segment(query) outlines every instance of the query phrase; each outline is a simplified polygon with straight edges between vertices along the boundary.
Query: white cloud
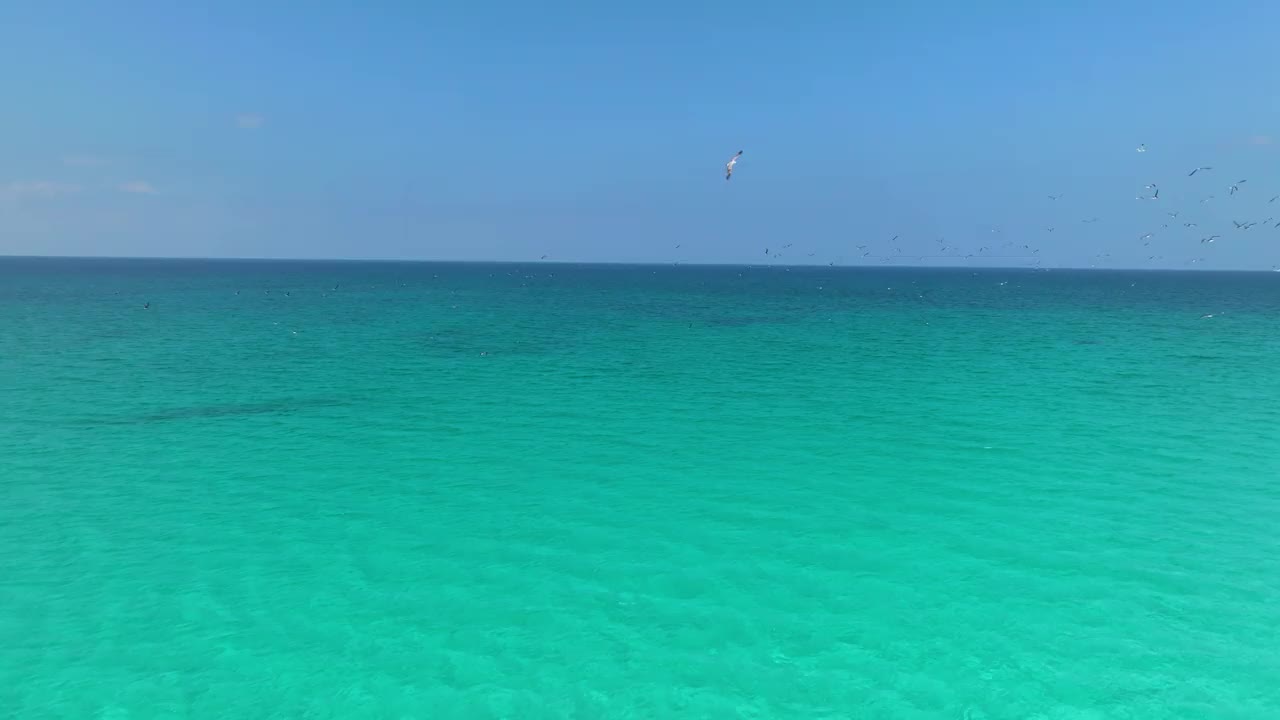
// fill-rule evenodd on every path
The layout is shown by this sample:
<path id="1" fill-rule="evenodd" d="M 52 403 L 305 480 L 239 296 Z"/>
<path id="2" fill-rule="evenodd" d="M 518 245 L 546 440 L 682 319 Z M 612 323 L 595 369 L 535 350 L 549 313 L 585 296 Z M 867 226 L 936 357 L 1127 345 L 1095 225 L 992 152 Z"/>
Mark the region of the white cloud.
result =
<path id="1" fill-rule="evenodd" d="M 4 186 L 4 190 L 10 194 L 27 196 L 48 197 L 71 194 L 80 191 L 80 185 L 43 180 L 23 180 L 11 182 Z"/>
<path id="2" fill-rule="evenodd" d="M 135 194 L 156 194 L 158 191 L 150 183 L 139 180 L 135 180 L 118 185 L 118 189 L 123 192 Z"/>
<path id="3" fill-rule="evenodd" d="M 253 113 L 243 113 L 236 116 L 235 121 L 238 128 L 245 129 L 256 129 L 262 127 L 265 123 L 265 118 L 259 114 Z"/>

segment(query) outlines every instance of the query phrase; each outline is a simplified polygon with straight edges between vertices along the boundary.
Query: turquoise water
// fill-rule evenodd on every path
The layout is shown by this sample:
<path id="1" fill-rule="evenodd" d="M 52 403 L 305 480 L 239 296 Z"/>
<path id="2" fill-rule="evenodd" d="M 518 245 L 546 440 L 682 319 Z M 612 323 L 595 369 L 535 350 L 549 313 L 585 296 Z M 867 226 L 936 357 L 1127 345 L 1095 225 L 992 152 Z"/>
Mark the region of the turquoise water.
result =
<path id="1" fill-rule="evenodd" d="M 0 717 L 33 718 L 936 718 L 942 719 L 1280 718 L 1280 275 L 734 268 L 39 260 L 0 260 Z"/>

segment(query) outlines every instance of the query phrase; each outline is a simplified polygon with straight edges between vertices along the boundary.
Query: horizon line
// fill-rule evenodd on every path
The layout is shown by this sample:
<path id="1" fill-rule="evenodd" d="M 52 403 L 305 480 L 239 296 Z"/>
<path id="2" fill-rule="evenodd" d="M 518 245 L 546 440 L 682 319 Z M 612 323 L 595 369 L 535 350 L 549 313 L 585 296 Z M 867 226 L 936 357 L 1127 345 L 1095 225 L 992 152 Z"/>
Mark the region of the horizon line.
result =
<path id="1" fill-rule="evenodd" d="M 1256 273 L 1280 272 L 1275 269 L 1231 268 L 1215 269 L 1131 267 L 1083 267 L 1066 265 L 1048 266 L 974 266 L 887 264 L 786 264 L 738 262 L 598 261 L 580 261 L 549 259 L 514 260 L 461 260 L 398 258 L 322 258 L 246 256 L 213 257 L 207 256 L 93 255 L 29 255 L 0 253 L 0 260 L 75 260 L 142 261 L 232 262 L 327 263 L 411 264 L 470 265 L 494 264 L 601 266 L 666 267 L 689 266 L 701 267 L 778 268 L 868 270 L 917 269 L 924 270 L 975 271 L 981 270 L 1004 271 L 1016 270 L 1034 272 L 1061 270 L 1092 272 L 1211 272 Z"/>

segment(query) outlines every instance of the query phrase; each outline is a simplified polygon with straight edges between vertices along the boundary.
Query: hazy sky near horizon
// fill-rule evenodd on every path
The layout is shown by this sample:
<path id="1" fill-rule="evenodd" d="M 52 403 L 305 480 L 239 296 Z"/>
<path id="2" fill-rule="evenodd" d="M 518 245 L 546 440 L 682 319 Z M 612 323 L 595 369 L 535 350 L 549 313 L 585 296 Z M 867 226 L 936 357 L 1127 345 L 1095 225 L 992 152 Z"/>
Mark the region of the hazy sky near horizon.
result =
<path id="1" fill-rule="evenodd" d="M 895 234 L 904 254 L 1025 253 L 1004 243 L 1037 247 L 1045 265 L 1267 269 L 1280 262 L 1280 179 L 1279 4 L 1258 0 L 1139 2 L 822 2 L 454 3 L 225 2 L 202 8 L 182 3 L 15 1 L 0 8 L 0 50 L 5 106 L 0 115 L 0 254 L 521 260 L 763 262 L 763 249 L 791 245 L 776 262 L 868 263 L 857 244 L 882 255 Z M 723 164 L 738 149 L 746 151 L 731 183 L 723 180 Z M 1026 264 L 928 257 L 922 264 Z M 1160 200 L 1135 200 L 1154 181 Z M 1243 232 L 1231 223 L 1272 218 Z M 1227 185 L 1248 178 L 1233 197 Z"/>

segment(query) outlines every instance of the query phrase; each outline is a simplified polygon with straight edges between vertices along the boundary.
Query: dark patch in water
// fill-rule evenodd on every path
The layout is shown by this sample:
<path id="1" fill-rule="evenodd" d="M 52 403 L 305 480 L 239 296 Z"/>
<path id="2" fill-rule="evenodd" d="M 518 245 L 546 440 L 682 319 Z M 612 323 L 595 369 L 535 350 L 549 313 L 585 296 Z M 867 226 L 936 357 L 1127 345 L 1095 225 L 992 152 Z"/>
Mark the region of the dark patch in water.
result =
<path id="1" fill-rule="evenodd" d="M 89 421 L 93 425 L 125 425 L 158 423 L 184 420 L 263 415 L 283 415 L 310 408 L 339 406 L 345 403 L 331 399 L 317 398 L 303 400 L 289 399 L 255 403 L 237 403 L 221 405 L 204 405 L 173 408 L 135 415 Z"/>
<path id="2" fill-rule="evenodd" d="M 414 341 L 429 349 L 433 354 L 448 355 L 477 356 L 484 352 L 489 356 L 497 355 L 540 356 L 571 352 L 577 340 L 572 337 L 556 338 L 544 337 L 533 340 L 518 340 L 512 344 L 508 335 L 498 332 L 478 332 L 446 328 L 432 332 L 418 332 L 413 334 Z"/>
<path id="3" fill-rule="evenodd" d="M 1086 340 L 1077 340 L 1073 341 L 1073 344 L 1078 345 L 1101 345 L 1102 341 L 1084 339 Z"/>
<path id="4" fill-rule="evenodd" d="M 719 317 L 713 317 L 706 320 L 707 324 L 712 326 L 729 327 L 743 327 L 756 325 L 773 324 L 785 324 L 789 322 L 789 319 L 781 317 L 740 317 L 723 316 Z"/>

